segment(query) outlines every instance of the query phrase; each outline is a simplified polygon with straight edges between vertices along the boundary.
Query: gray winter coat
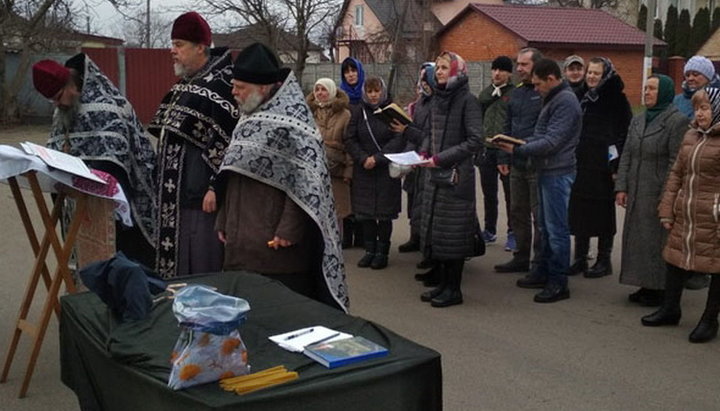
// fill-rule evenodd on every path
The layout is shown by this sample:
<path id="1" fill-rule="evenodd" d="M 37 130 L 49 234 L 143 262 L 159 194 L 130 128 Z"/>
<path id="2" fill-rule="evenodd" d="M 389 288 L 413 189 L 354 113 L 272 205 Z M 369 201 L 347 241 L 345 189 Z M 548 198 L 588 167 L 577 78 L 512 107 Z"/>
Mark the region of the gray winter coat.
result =
<path id="1" fill-rule="evenodd" d="M 433 169 L 428 169 L 425 179 L 421 232 L 421 248 L 427 257 L 438 260 L 450 260 L 466 258 L 473 255 L 474 236 L 478 224 L 475 199 L 475 171 L 472 162 L 473 155 L 483 150 L 483 133 L 481 109 L 475 97 L 470 94 L 466 79 L 454 84 L 451 90 L 436 90 L 432 100 L 430 125 L 421 150 L 433 157 L 440 168 L 449 168 L 456 167 L 459 177 L 457 185 L 450 187 L 441 187 L 434 184 L 430 178 Z"/>
<path id="2" fill-rule="evenodd" d="M 620 159 L 617 179 L 615 183 L 615 192 L 627 192 L 627 201 L 622 242 L 622 253 L 620 283 L 652 289 L 664 289 L 666 266 L 661 254 L 668 233 L 660 224 L 657 209 L 669 170 L 674 162 L 690 120 L 672 104 L 646 127 L 645 112 L 636 116 L 631 121 L 625 146 Z"/>

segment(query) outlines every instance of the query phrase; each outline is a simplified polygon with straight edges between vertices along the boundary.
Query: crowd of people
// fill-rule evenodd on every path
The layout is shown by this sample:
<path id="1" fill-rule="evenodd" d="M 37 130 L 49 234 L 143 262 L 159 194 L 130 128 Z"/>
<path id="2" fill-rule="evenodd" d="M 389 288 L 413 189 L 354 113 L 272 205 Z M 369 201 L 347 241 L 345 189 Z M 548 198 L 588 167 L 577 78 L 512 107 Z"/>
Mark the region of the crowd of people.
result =
<path id="1" fill-rule="evenodd" d="M 406 108 L 412 121 L 388 120 L 374 114 L 394 101 L 382 77 L 366 76 L 362 62 L 350 56 L 342 62 L 339 85 L 331 78 L 319 78 L 306 97 L 294 75 L 269 48 L 257 42 L 240 52 L 233 62 L 229 49 L 212 48 L 211 29 L 199 13 L 180 15 L 173 24 L 171 53 L 177 81 L 162 101 L 147 131 L 159 139 L 156 152 L 129 104 L 89 58 L 82 53 L 61 64 L 47 59 L 32 67 L 35 88 L 57 105 L 49 146 L 73 154 L 108 172 L 119 181 L 130 201 L 136 225 L 133 229 L 119 227 L 118 248 L 166 278 L 226 270 L 250 270 L 274 278 L 296 291 L 346 311 L 349 304 L 342 249 L 358 245 L 365 249 L 356 266 L 380 271 L 389 266 L 393 222 L 401 213 L 401 192 L 406 190 L 410 237 L 398 252 L 421 252 L 419 267 L 429 270 L 414 277 L 430 288 L 419 297 L 435 308 L 462 304 L 462 274 L 466 260 L 483 254 L 485 244 L 499 241 L 498 196 L 502 186 L 507 213 L 504 248 L 513 258 L 493 267 L 498 272 L 528 272 L 516 286 L 538 290 L 534 302 L 551 303 L 570 298 L 569 276 L 597 278 L 613 274 L 611 257 L 616 231 L 616 206 L 626 208 L 622 244 L 619 282 L 637 287 L 628 301 L 659 310 L 641 319 L 645 327 L 678 324 L 682 289 L 709 286 L 706 310 L 689 340 L 702 343 L 717 337 L 720 303 L 720 254 L 720 196 L 714 186 L 720 173 L 720 81 L 710 60 L 696 55 L 687 61 L 682 93 L 675 96 L 673 80 L 657 73 L 646 79 L 643 111 L 633 116 L 621 78 L 610 59 L 600 56 L 587 60 L 572 54 L 560 65 L 534 48 L 522 48 L 515 57 L 499 56 L 491 62 L 492 82 L 476 96 L 470 93 L 467 62 L 455 52 L 445 51 L 419 68 L 415 99 Z M 415 166 L 400 168 L 385 155 L 413 151 L 422 159 Z M 479 171 L 484 220 L 481 228 L 476 201 L 476 167 Z M 590 240 L 598 238 L 595 262 L 590 266 Z"/>

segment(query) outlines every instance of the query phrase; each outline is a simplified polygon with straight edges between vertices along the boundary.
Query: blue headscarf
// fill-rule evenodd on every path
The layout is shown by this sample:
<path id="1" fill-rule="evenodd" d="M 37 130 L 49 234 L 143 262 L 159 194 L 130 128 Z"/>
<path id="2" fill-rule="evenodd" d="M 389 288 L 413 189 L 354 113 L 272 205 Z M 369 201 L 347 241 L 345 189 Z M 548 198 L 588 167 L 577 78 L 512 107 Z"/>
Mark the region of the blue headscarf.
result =
<path id="1" fill-rule="evenodd" d="M 353 57 L 348 57 L 341 63 L 341 81 L 340 88 L 348 95 L 351 104 L 358 104 L 362 99 L 365 76 L 364 70 L 361 62 Z M 345 79 L 344 74 L 348 66 L 356 68 L 358 73 L 358 82 L 354 85 L 348 84 Z"/>
<path id="2" fill-rule="evenodd" d="M 435 62 L 426 62 L 422 64 L 417 83 L 417 89 L 419 94 L 426 97 L 430 96 L 432 94 L 432 90 L 436 87 L 435 72 Z M 424 80 L 430 87 L 430 92 L 426 91 L 421 85 Z"/>

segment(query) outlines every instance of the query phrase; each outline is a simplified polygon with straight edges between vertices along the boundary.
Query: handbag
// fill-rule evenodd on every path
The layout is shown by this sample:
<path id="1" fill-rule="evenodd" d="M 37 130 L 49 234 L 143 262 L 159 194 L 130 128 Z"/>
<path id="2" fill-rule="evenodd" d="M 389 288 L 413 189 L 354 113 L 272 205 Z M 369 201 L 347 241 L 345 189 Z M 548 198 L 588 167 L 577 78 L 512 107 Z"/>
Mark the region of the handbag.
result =
<path id="1" fill-rule="evenodd" d="M 452 187 L 458 184 L 459 178 L 457 168 L 454 166 L 450 168 L 442 168 L 438 167 L 434 168 L 430 168 L 430 181 L 437 186 L 442 187 Z"/>
<path id="2" fill-rule="evenodd" d="M 479 223 L 476 222 L 476 229 L 473 236 L 473 251 L 472 256 L 475 257 L 483 256 L 486 252 L 486 245 L 484 240 L 482 236 L 482 231 L 480 227 Z"/>

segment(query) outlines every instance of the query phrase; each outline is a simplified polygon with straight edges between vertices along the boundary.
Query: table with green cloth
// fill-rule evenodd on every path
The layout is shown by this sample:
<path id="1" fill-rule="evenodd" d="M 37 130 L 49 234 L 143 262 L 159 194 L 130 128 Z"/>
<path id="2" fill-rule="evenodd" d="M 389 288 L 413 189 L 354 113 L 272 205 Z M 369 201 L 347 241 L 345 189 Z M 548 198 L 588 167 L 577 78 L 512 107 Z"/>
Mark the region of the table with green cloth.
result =
<path id="1" fill-rule="evenodd" d="M 62 381 L 76 393 L 83 410 L 291 410 L 374 410 L 442 410 L 441 354 L 406 339 L 381 326 L 360 318 L 352 316 L 293 292 L 280 283 L 263 276 L 246 272 L 227 272 L 190 277 L 182 281 L 217 287 L 218 292 L 243 298 L 249 302 L 251 309 L 239 330 L 248 350 L 248 360 L 253 372 L 280 365 L 299 374 L 299 379 L 241 396 L 222 390 L 217 382 L 174 391 L 166 387 L 170 371 L 170 355 L 179 334 L 178 323 L 172 312 L 172 300 L 164 299 L 155 305 L 149 317 L 141 321 L 122 323 L 112 317 L 104 303 L 94 294 L 89 292 L 66 296 L 61 299 L 60 344 Z M 359 335 L 390 349 L 387 356 L 332 369 L 328 369 L 302 354 L 286 351 L 269 340 L 269 336 L 313 325 L 321 325 L 355 335 Z"/>

